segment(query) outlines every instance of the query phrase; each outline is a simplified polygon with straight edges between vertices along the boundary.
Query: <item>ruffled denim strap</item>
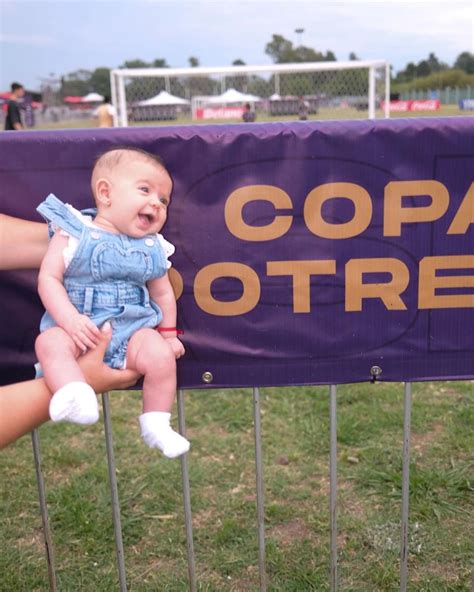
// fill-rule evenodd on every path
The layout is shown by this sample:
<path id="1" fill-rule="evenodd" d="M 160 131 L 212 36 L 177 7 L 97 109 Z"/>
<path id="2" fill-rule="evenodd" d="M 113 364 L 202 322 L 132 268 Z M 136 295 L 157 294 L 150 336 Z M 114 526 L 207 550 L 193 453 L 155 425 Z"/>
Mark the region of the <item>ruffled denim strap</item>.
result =
<path id="1" fill-rule="evenodd" d="M 37 207 L 37 210 L 48 223 L 48 227 L 50 238 L 54 233 L 55 229 L 54 227 L 62 229 L 72 236 L 80 239 L 84 225 L 78 216 L 73 213 L 73 208 L 63 203 L 53 194 L 49 194 L 47 198 Z"/>

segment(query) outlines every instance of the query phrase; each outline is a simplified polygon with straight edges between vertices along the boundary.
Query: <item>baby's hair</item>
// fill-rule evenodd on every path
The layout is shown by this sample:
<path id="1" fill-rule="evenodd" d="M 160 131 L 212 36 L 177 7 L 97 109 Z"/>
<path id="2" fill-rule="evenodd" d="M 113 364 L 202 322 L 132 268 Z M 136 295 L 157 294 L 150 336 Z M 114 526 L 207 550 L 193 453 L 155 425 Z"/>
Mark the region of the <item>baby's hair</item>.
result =
<path id="1" fill-rule="evenodd" d="M 98 176 L 112 172 L 118 166 L 130 158 L 136 157 L 149 162 L 158 166 L 169 174 L 163 159 L 159 156 L 146 151 L 140 148 L 128 146 L 116 146 L 105 151 L 96 158 L 92 171 L 91 180 L 93 194 L 95 194 L 95 182 Z"/>

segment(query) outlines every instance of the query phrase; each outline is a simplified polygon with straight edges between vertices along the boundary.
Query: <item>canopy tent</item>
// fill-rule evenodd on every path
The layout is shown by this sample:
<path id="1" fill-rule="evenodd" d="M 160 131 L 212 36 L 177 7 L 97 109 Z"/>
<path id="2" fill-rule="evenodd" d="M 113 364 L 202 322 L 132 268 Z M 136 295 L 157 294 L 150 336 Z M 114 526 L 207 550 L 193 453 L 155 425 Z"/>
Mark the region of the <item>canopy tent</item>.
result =
<path id="1" fill-rule="evenodd" d="M 236 103 L 250 103 L 262 100 L 260 97 L 250 94 L 240 92 L 235 89 L 231 88 L 226 91 L 221 95 L 209 97 L 206 101 L 211 104 Z"/>
<path id="2" fill-rule="evenodd" d="M 104 96 L 94 92 L 92 92 L 81 98 L 83 103 L 84 102 L 101 102 L 104 100 Z"/>
<path id="3" fill-rule="evenodd" d="M 158 95 L 142 101 L 136 103 L 137 106 L 145 106 L 168 105 L 182 105 L 191 103 L 188 100 L 175 96 L 171 94 L 166 91 L 161 91 Z"/>

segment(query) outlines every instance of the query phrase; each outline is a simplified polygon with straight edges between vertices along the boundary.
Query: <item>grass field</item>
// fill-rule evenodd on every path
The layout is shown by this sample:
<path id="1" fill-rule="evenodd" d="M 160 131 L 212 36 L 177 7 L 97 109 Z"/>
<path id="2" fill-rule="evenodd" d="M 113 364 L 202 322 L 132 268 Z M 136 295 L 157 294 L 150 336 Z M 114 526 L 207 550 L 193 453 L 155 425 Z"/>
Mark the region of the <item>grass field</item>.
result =
<path id="1" fill-rule="evenodd" d="M 413 397 L 410 519 L 409 590 L 421 592 L 469 591 L 474 550 L 473 519 L 474 382 L 417 383 Z M 326 387 L 262 389 L 262 430 L 266 510 L 265 527 L 269 591 L 324 591 L 329 589 L 328 426 L 328 393 Z M 361 592 L 398 590 L 398 567 L 403 399 L 402 384 L 347 385 L 338 389 L 338 449 L 340 590 Z M 250 390 L 210 391 L 186 392 L 186 420 L 192 447 L 189 457 L 195 550 L 200 591 L 214 592 L 258 590 L 258 575 L 252 401 Z M 114 591 L 118 590 L 102 423 L 87 429 L 69 425 L 46 425 L 40 431 L 49 507 L 56 552 L 60 591 Z M 138 392 L 111 393 L 111 404 L 129 591 L 187 591 L 186 547 L 182 505 L 180 462 L 165 459 L 140 443 L 136 418 L 141 410 Z M 0 541 L 0 592 L 37 592 L 49 589 L 29 436 L 0 453 Z"/>
<path id="2" fill-rule="evenodd" d="M 339 109 L 326 109 L 320 109 L 318 114 L 310 116 L 308 120 L 317 121 L 351 119 L 366 119 L 367 115 L 365 111 L 347 108 L 343 110 Z M 454 116 L 469 115 L 470 111 L 461 111 L 457 105 L 442 106 L 437 112 L 428 111 L 422 112 L 406 112 L 408 113 L 395 112 L 391 114 L 391 118 L 410 117 L 421 117 Z M 230 123 L 238 124 L 243 123 L 238 120 L 202 120 L 192 121 L 187 117 L 182 116 L 174 121 L 154 121 L 135 123 L 131 123 L 131 125 L 145 126 L 155 126 L 201 124 L 214 124 Z M 36 126 L 36 129 L 59 129 L 82 128 L 92 128 L 97 127 L 97 122 L 93 119 L 82 120 L 44 124 Z M 257 122 L 267 122 L 292 121 L 299 120 L 297 116 L 287 116 L 284 119 L 267 115 L 259 114 L 257 118 Z M 377 119 L 383 118 L 383 114 L 377 111 Z"/>

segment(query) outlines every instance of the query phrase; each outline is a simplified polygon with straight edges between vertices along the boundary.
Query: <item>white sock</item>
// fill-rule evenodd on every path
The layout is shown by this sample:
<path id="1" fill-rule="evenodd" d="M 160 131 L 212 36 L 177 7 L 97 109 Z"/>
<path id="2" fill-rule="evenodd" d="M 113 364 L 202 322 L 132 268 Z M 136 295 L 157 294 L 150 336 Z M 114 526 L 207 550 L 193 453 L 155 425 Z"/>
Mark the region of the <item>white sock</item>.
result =
<path id="1" fill-rule="evenodd" d="M 49 413 L 52 420 L 56 422 L 63 421 L 86 425 L 96 423 L 99 418 L 99 412 L 96 394 L 90 385 L 84 382 L 75 381 L 68 383 L 59 389 L 53 396 L 50 402 L 49 409 Z"/>
<path id="2" fill-rule="evenodd" d="M 142 414 L 139 418 L 142 438 L 149 447 L 154 448 L 159 448 L 167 458 L 175 458 L 189 451 L 190 445 L 189 441 L 172 429 L 170 425 L 170 420 L 171 414 L 164 412 L 149 412 Z"/>

